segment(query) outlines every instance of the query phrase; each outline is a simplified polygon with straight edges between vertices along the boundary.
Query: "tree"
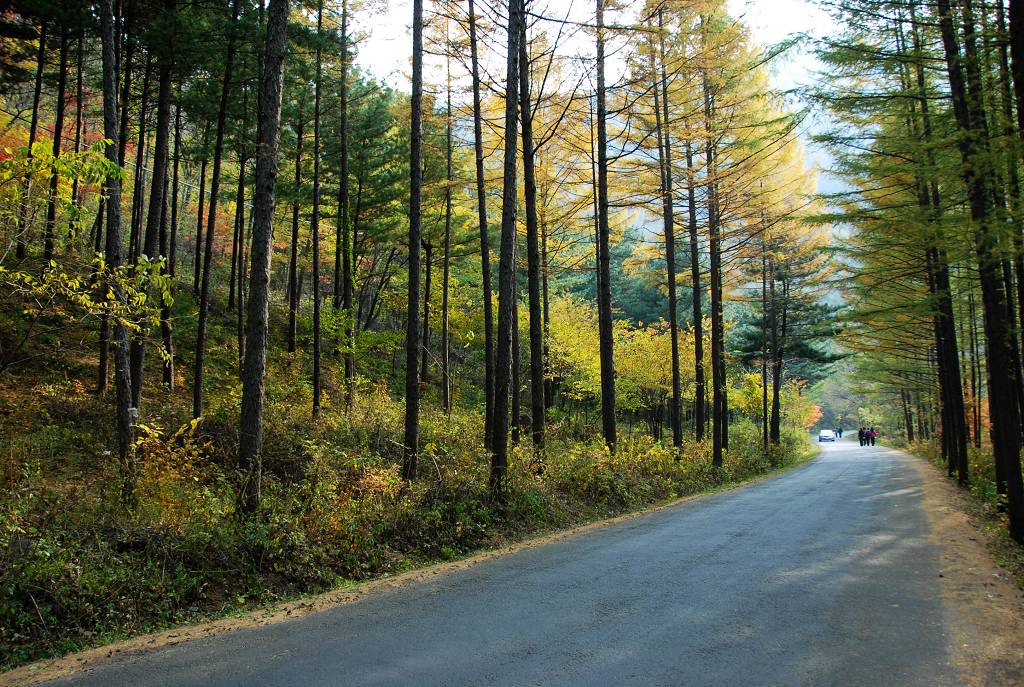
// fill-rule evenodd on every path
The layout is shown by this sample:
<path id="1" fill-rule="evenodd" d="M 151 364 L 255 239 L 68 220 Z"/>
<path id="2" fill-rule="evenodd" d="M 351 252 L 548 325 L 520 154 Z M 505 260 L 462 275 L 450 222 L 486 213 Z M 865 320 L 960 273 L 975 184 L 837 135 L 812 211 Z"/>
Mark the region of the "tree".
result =
<path id="1" fill-rule="evenodd" d="M 267 330 L 272 237 L 278 157 L 283 72 L 288 14 L 288 0 L 269 0 L 267 34 L 259 96 L 255 189 L 253 199 L 253 243 L 247 314 L 246 352 L 242 378 L 242 405 L 240 425 L 239 466 L 245 476 L 243 507 L 250 512 L 259 506 L 261 491 L 261 460 L 264 384 L 266 365 Z"/>
<path id="2" fill-rule="evenodd" d="M 420 345 L 419 338 L 420 260 L 422 197 L 422 33 L 423 29 L 422 0 L 413 0 L 413 62 L 411 108 L 409 222 L 408 247 L 408 297 L 407 304 L 405 393 L 406 398 L 405 424 L 402 475 L 404 479 L 412 479 L 416 477 L 419 434 L 419 403 L 420 399 L 419 370 Z"/>

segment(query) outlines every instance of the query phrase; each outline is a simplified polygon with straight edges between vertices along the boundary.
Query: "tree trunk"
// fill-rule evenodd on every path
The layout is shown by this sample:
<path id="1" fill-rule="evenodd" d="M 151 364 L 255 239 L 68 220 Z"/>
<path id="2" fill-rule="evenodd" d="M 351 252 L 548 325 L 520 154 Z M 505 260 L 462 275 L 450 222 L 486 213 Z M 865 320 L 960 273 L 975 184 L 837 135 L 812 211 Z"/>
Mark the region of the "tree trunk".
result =
<path id="1" fill-rule="evenodd" d="M 516 219 L 518 193 L 516 163 L 518 130 L 518 109 L 515 94 L 518 83 L 519 42 L 521 35 L 520 22 L 524 21 L 522 0 L 509 0 L 507 35 L 506 84 L 504 144 L 501 236 L 499 256 L 499 295 L 498 330 L 495 342 L 495 374 L 492 459 L 489 482 L 492 495 L 499 499 L 503 495 L 508 464 L 509 401 L 513 329 L 516 325 L 514 302 Z"/>
<path id="2" fill-rule="evenodd" d="M 449 309 L 452 213 L 452 187 L 453 183 L 452 114 L 450 55 L 446 55 L 446 93 L 447 97 L 446 108 L 445 151 L 446 163 L 445 215 L 443 246 L 442 307 L 442 334 L 441 351 L 442 389 L 442 402 L 446 413 L 450 415 L 452 409 L 451 402 Z M 448 36 L 448 26 L 446 23 L 446 44 L 450 43 Z"/>
<path id="3" fill-rule="evenodd" d="M 246 225 L 245 206 L 245 179 L 247 159 L 242 155 L 239 162 L 239 176 L 237 186 L 235 224 L 235 246 L 233 250 L 237 255 L 237 267 L 232 270 L 231 281 L 231 291 L 237 291 L 237 298 L 234 304 L 236 319 L 236 343 L 239 366 L 241 367 L 244 357 L 244 323 L 243 306 L 244 298 L 243 294 L 245 250 L 245 229 Z M 229 304 L 229 310 L 233 305 Z"/>
<path id="4" fill-rule="evenodd" d="M 685 140 L 687 173 L 688 226 L 692 291 L 692 305 L 695 369 L 695 388 L 694 419 L 695 439 L 699 442 L 703 440 L 706 421 L 706 397 L 704 367 L 704 346 L 701 274 L 699 255 L 699 244 L 696 205 L 693 154 L 690 140 Z"/>
<path id="5" fill-rule="evenodd" d="M 598 270 L 601 277 L 598 298 L 598 317 L 600 349 L 602 424 L 605 445 L 614 450 L 616 442 L 615 383 L 610 272 L 608 172 L 606 117 L 604 22 L 604 0 L 596 0 L 597 48 L 596 54 L 597 86 L 598 209 L 599 259 Z"/>
<path id="6" fill-rule="evenodd" d="M 475 154 L 477 207 L 481 254 L 482 289 L 484 318 L 485 372 L 484 387 L 485 397 L 485 417 L 484 440 L 485 450 L 493 451 L 494 406 L 495 398 L 495 350 L 488 228 L 482 132 L 482 122 L 479 68 L 477 49 L 476 26 L 474 0 L 468 0 L 468 11 L 473 97 L 474 150 Z"/>
<path id="7" fill-rule="evenodd" d="M 716 173 L 715 146 L 713 130 L 713 98 L 706 75 L 702 73 L 702 86 L 704 105 L 705 128 L 708 136 L 705 144 L 710 266 L 711 317 L 712 415 L 713 465 L 720 467 L 723 463 L 723 453 L 727 446 L 727 437 L 725 426 L 728 422 L 725 395 L 724 361 L 722 360 L 724 323 L 722 319 L 721 284 L 721 253 L 715 177 Z"/>
<path id="8" fill-rule="evenodd" d="M 522 132 L 524 192 L 525 201 L 527 237 L 527 272 L 529 319 L 531 438 L 536 455 L 535 460 L 542 462 L 545 450 L 544 355 L 544 342 L 540 285 L 540 255 L 535 171 L 530 84 L 530 66 L 527 46 L 526 23 L 522 22 L 519 46 L 519 102 Z"/>
<path id="9" fill-rule="evenodd" d="M 84 29 L 79 28 L 76 52 L 76 79 L 74 152 L 77 156 L 81 151 L 83 116 L 83 76 L 85 55 L 84 50 Z M 80 209 L 80 180 L 76 174 L 72 184 L 72 205 L 75 210 Z"/>
<path id="10" fill-rule="evenodd" d="M 173 333 L 171 321 L 171 303 L 161 297 L 160 318 L 160 326 L 165 356 L 163 360 L 163 371 L 162 382 L 168 391 L 174 391 L 174 356 Z M 169 251 L 170 235 L 168 226 L 169 216 L 169 202 L 167 188 L 169 181 L 165 178 L 165 186 L 159 229 L 159 248 L 160 254 L 166 256 Z M 171 275 L 170 263 L 166 258 L 161 267 L 161 274 L 166 276 Z"/>
<path id="11" fill-rule="evenodd" d="M 157 102 L 157 120 L 154 147 L 153 167 L 148 212 L 142 249 L 145 255 L 151 260 L 156 260 L 160 254 L 160 235 L 168 170 L 169 152 L 171 95 L 171 87 L 173 59 L 169 50 L 167 55 L 161 59 L 159 66 L 159 86 Z M 141 406 L 145 348 L 145 332 L 141 332 L 132 342 L 131 351 L 133 405 L 137 408 Z M 169 14 L 174 13 L 174 0 L 166 0 L 165 11 Z M 141 196 L 139 202 L 141 208 Z"/>
<path id="12" fill-rule="evenodd" d="M 168 262 L 168 272 L 171 277 L 176 277 L 178 232 L 179 174 L 181 134 L 181 122 L 180 101 L 175 106 L 174 129 L 174 146 L 170 204 L 170 230 L 169 239 L 170 243 L 166 255 Z"/>
<path id="13" fill-rule="evenodd" d="M 55 120 L 52 147 L 52 154 L 55 161 L 59 158 L 61 151 L 61 141 L 64 127 L 66 88 L 67 82 L 69 42 L 67 30 L 62 27 L 61 32 L 58 85 L 57 99 L 55 106 Z M 56 235 L 56 209 L 59 180 L 59 174 L 56 167 L 49 173 L 49 193 L 48 197 L 44 238 L 44 248 L 43 257 L 44 263 L 48 263 L 54 258 Z"/>
<path id="14" fill-rule="evenodd" d="M 133 435 L 137 412 L 131 405 L 131 386 L 127 331 L 123 319 L 115 318 L 113 329 L 113 347 L 115 364 L 116 414 L 119 463 L 122 475 L 122 501 L 130 505 L 134 499 L 135 468 Z M 105 146 L 106 159 L 113 164 L 117 162 L 119 139 L 117 101 L 118 67 L 114 54 L 115 44 L 111 0 L 100 0 L 102 63 L 104 137 L 111 142 Z M 122 265 L 121 242 L 121 177 L 116 175 L 105 181 L 105 194 L 108 199 L 106 218 L 106 266 L 111 274 Z M 126 297 L 117 279 L 111 281 L 110 290 L 119 305 L 126 305 Z"/>
<path id="15" fill-rule="evenodd" d="M 403 452 L 402 475 L 404 479 L 410 480 L 416 477 L 418 451 L 420 390 L 419 381 L 419 335 L 420 265 L 422 181 L 422 51 L 423 11 L 422 0 L 413 0 L 413 58 L 411 104 L 410 171 L 409 229 L 408 242 L 408 273 L 405 389 L 406 403 Z"/>
<path id="16" fill-rule="evenodd" d="M 320 215 L 320 128 L 322 73 L 322 48 L 323 0 L 319 0 L 317 15 L 317 44 L 315 56 L 314 123 L 313 159 L 313 203 L 311 220 L 313 305 L 313 365 L 312 378 L 313 390 L 312 413 L 313 418 L 318 418 L 321 408 L 322 383 L 321 376 L 321 334 L 320 233 L 319 223 Z"/>
<path id="17" fill-rule="evenodd" d="M 30 164 L 33 156 L 32 151 L 38 130 L 39 108 L 41 98 L 42 80 L 45 64 L 47 29 L 47 24 L 44 20 L 40 27 L 34 86 L 33 103 L 27 151 L 27 160 Z M 19 225 L 17 234 L 16 259 L 23 260 L 27 255 L 27 237 L 31 195 L 32 177 L 30 172 L 26 172 L 23 178 L 22 196 L 19 211 Z M 101 387 L 105 388 L 106 384 L 104 375 Z"/>
<path id="18" fill-rule="evenodd" d="M 669 419 L 673 437 L 673 446 L 678 450 L 682 445 L 682 433 L 680 421 L 681 389 L 676 283 L 672 154 L 669 118 L 668 83 L 665 61 L 664 26 L 663 10 L 658 10 L 659 38 L 660 82 L 655 84 L 655 95 L 656 125 L 662 172 L 663 231 L 664 235 L 668 297 L 668 308 L 671 342 L 672 395 L 669 406 Z M 657 112 L 659 106 L 657 95 L 660 88 L 662 113 Z"/>
<path id="19" fill-rule="evenodd" d="M 299 303 L 299 285 L 297 277 L 300 210 L 299 197 L 302 179 L 301 174 L 302 148 L 304 133 L 303 111 L 300 107 L 295 128 L 297 144 L 294 168 L 294 191 L 295 195 L 292 205 L 292 216 L 288 292 L 289 315 L 288 320 L 287 347 L 288 353 L 294 353 L 297 348 L 296 336 L 297 332 L 297 314 Z"/>
<path id="20" fill-rule="evenodd" d="M 261 467 L 262 425 L 268 330 L 269 287 L 271 268 L 273 225 L 277 173 L 283 74 L 288 16 L 288 0 L 270 0 L 266 44 L 263 56 L 263 71 L 258 99 L 255 185 L 253 196 L 253 237 L 247 313 L 246 351 L 243 369 L 240 425 L 239 468 L 245 476 L 242 505 L 245 512 L 252 512 L 259 506 L 261 494 Z"/>
<path id="21" fill-rule="evenodd" d="M 425 389 L 429 381 L 430 324 L 430 309 L 431 283 L 433 258 L 433 245 L 427 241 L 422 243 L 424 250 L 425 280 L 424 284 L 421 350 L 421 364 L 420 379 L 421 389 Z"/>
<path id="22" fill-rule="evenodd" d="M 193 279 L 193 296 L 198 299 L 200 292 L 200 281 L 202 269 L 203 251 L 203 228 L 207 165 L 208 161 L 206 146 L 208 142 L 209 126 L 204 129 L 202 148 L 203 157 L 200 166 L 198 206 L 194 246 Z"/>
<path id="23" fill-rule="evenodd" d="M 197 332 L 193 394 L 193 418 L 201 417 L 203 410 L 203 391 L 205 360 L 206 332 L 209 315 L 209 296 L 217 207 L 228 103 L 231 89 L 231 80 L 236 50 L 236 35 L 241 0 L 232 0 L 231 11 L 231 21 L 228 31 L 228 44 L 226 49 L 225 64 L 217 122 L 210 192 L 210 199 L 203 262 Z"/>
<path id="24" fill-rule="evenodd" d="M 975 231 L 975 241 L 983 303 L 989 374 L 990 404 L 995 460 L 1003 465 L 1007 489 L 1010 534 L 1017 542 L 1024 542 L 1024 485 L 1021 474 L 1020 450 L 1021 446 L 1020 411 L 1016 396 L 1019 370 L 1015 369 L 1015 346 L 1007 319 L 1007 297 L 999 273 L 999 257 L 996 250 L 999 229 L 992 222 L 988 135 L 978 95 L 980 90 L 974 82 L 977 68 L 970 58 L 964 70 L 948 0 L 938 0 L 939 19 L 955 116 L 959 129 L 958 143 L 963 163 L 962 173 L 967 190 L 971 216 Z M 965 24 L 972 24 L 970 0 L 964 2 Z"/>
<path id="25" fill-rule="evenodd" d="M 349 199 L 348 100 L 348 1 L 342 0 L 341 49 L 341 77 L 339 91 L 339 113 L 340 147 L 338 213 L 338 241 L 341 245 L 340 251 L 342 288 L 340 306 L 346 311 L 346 325 L 344 331 L 344 371 L 346 387 L 346 408 L 351 409 L 354 396 L 355 376 L 354 341 L 355 331 L 355 321 L 353 315 L 353 283 L 355 277 L 353 259 L 353 243 L 349 227 Z"/>
<path id="26" fill-rule="evenodd" d="M 133 267 L 137 265 L 138 259 L 142 251 L 142 232 L 145 174 L 147 150 L 147 120 L 149 104 L 149 86 L 152 64 L 152 56 L 148 55 L 145 65 L 139 111 L 139 120 L 131 212 L 131 220 L 129 242 L 130 261 Z M 133 374 L 133 383 L 137 382 Z"/>

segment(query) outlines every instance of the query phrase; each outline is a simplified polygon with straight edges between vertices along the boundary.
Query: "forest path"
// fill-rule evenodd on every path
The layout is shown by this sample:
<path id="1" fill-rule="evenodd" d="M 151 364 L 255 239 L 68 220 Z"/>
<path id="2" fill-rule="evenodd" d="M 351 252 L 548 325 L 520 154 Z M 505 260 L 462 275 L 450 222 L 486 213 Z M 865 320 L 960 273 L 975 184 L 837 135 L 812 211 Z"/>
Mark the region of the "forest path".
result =
<path id="1" fill-rule="evenodd" d="M 134 686 L 433 685 L 901 685 L 957 685 L 971 670 L 952 649 L 962 645 L 964 604 L 951 602 L 943 592 L 942 547 L 925 503 L 927 482 L 943 478 L 920 461 L 881 446 L 862 448 L 847 439 L 823 446 L 822 456 L 806 465 L 742 489 L 720 493 L 446 574 L 294 620 L 225 634 L 112 660 L 50 685 Z M 987 673 L 979 684 L 1007 684 Z M 982 630 L 977 643 L 991 641 Z"/>

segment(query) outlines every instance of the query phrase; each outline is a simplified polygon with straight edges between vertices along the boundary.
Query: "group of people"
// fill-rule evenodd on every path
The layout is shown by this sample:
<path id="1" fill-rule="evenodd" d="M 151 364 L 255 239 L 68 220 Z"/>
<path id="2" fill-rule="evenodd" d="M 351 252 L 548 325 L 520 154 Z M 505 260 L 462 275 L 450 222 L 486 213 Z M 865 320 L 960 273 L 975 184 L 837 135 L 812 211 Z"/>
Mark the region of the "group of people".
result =
<path id="1" fill-rule="evenodd" d="M 860 446 L 874 446 L 877 438 L 878 434 L 874 427 L 859 427 L 858 435 Z"/>

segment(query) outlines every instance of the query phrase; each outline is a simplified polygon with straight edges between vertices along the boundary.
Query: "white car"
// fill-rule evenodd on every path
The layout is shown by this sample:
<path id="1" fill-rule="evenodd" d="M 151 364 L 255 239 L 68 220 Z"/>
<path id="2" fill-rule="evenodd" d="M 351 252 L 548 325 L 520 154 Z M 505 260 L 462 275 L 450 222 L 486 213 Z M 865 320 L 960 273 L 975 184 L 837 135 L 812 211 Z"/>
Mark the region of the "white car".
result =
<path id="1" fill-rule="evenodd" d="M 820 443 L 825 441 L 832 442 L 836 441 L 836 436 L 833 430 L 824 429 L 819 431 L 818 440 Z"/>

